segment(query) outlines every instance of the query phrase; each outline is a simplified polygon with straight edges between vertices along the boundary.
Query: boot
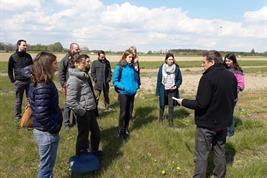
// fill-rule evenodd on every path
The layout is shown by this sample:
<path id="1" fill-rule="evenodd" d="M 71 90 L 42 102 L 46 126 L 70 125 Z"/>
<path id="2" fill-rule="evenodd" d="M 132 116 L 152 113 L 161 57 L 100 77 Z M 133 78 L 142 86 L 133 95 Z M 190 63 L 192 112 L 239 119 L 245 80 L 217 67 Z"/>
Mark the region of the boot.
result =
<path id="1" fill-rule="evenodd" d="M 164 108 L 160 108 L 159 113 L 159 123 L 161 123 L 162 125 L 163 121 Z"/>
<path id="2" fill-rule="evenodd" d="M 168 119 L 169 127 L 173 127 L 173 116 L 174 108 L 173 107 L 169 107 Z"/>
<path id="3" fill-rule="evenodd" d="M 168 119 L 168 123 L 169 127 L 173 127 L 173 119 Z"/>

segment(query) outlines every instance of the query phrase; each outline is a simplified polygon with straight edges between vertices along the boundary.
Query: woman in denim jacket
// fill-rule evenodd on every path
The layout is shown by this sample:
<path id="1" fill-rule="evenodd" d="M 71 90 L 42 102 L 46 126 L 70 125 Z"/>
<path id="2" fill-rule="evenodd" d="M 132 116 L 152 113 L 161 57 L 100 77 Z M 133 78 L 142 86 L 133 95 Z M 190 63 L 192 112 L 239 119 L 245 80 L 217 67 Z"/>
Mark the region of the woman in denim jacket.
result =
<path id="1" fill-rule="evenodd" d="M 53 177 L 53 168 L 55 164 L 56 157 L 59 140 L 59 132 L 61 128 L 62 122 L 62 116 L 61 111 L 59 107 L 58 100 L 58 93 L 55 85 L 52 80 L 54 75 L 58 68 L 56 58 L 56 56 L 51 53 L 41 52 L 36 57 L 33 63 L 32 72 L 32 84 L 30 88 L 29 96 L 29 100 L 33 113 L 32 112 L 33 124 L 33 133 L 35 140 L 38 145 L 39 149 L 40 163 L 39 169 L 38 178 L 49 178 Z"/>

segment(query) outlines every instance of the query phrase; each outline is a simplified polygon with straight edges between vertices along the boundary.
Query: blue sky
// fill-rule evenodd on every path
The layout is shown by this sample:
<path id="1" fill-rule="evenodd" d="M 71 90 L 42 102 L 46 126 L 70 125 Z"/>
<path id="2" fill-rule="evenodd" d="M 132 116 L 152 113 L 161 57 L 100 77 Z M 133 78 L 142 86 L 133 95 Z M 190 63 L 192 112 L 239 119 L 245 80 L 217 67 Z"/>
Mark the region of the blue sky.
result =
<path id="1" fill-rule="evenodd" d="M 0 41 L 14 43 L 19 39 L 24 38 L 31 44 L 50 44 L 59 41 L 66 47 L 72 42 L 77 42 L 83 47 L 87 47 L 90 49 L 98 49 L 118 51 L 126 49 L 132 45 L 136 46 L 140 51 L 157 50 L 166 50 L 175 48 L 186 49 L 210 49 L 234 51 L 249 51 L 253 48 L 259 52 L 267 51 L 267 0 L 223 0 L 219 1 L 205 0 L 198 1 L 186 0 L 131 0 L 127 1 L 117 0 L 40 0 L 20 0 L 19 4 L 16 0 L 0 0 L 0 21 L 1 25 L 0 36 Z"/>
<path id="2" fill-rule="evenodd" d="M 217 18 L 227 20 L 237 20 L 241 18 L 246 11 L 254 11 L 262 7 L 267 4 L 267 0 L 209 0 L 129 0 L 128 2 L 134 5 L 147 7 L 152 8 L 164 7 L 173 8 L 180 8 L 186 11 L 189 16 L 196 18 L 214 19 Z M 103 0 L 102 2 L 107 5 L 126 2 L 125 0 Z"/>

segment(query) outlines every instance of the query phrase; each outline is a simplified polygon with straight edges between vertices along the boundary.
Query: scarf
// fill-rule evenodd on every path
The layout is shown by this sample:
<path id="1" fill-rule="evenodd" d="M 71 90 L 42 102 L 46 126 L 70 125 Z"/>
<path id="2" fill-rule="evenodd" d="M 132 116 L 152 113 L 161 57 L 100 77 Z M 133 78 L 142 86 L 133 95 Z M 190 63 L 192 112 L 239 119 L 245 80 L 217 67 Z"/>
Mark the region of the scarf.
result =
<path id="1" fill-rule="evenodd" d="M 170 66 L 167 64 L 163 64 L 162 71 L 162 84 L 164 85 L 165 89 L 165 90 L 169 90 L 170 89 L 174 86 L 175 86 L 175 75 L 176 65 L 174 64 Z"/>

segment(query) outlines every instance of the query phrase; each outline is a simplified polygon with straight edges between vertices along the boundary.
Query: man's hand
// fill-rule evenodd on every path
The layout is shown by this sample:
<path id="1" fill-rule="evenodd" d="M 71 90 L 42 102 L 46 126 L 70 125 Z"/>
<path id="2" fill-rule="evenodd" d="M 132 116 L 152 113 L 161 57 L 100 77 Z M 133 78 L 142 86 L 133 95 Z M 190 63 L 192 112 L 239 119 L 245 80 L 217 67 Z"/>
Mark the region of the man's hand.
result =
<path id="1" fill-rule="evenodd" d="M 178 104 L 182 106 L 182 103 L 183 99 L 181 98 L 172 97 L 172 99 L 178 102 Z"/>

